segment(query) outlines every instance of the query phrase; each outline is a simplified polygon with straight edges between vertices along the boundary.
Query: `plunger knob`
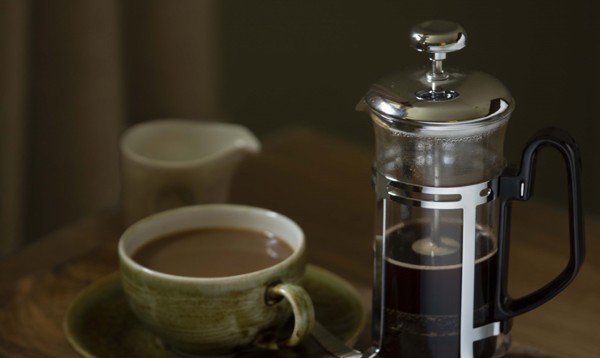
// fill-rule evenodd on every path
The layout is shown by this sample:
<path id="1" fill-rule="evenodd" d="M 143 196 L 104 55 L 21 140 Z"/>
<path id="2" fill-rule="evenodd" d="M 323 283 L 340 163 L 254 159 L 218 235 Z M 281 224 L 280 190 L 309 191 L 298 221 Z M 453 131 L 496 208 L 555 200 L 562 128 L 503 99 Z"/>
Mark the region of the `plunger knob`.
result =
<path id="1" fill-rule="evenodd" d="M 450 21 L 440 20 L 431 20 L 416 25 L 411 29 L 410 36 L 410 43 L 417 51 L 429 53 L 432 64 L 432 70 L 429 74 L 429 81 L 438 81 L 447 79 L 450 76 L 442 69 L 442 62 L 446 57 L 447 53 L 460 50 L 466 46 L 467 35 L 463 27 L 456 23 Z"/>

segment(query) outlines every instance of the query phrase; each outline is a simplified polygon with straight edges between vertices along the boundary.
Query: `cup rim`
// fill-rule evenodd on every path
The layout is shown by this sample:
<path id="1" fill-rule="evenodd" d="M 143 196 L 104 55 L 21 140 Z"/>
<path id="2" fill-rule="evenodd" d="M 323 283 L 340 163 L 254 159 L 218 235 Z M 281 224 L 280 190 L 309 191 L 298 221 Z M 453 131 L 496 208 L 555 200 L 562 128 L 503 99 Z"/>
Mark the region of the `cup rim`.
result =
<path id="1" fill-rule="evenodd" d="M 243 277 L 249 278 L 267 273 L 273 271 L 278 271 L 280 267 L 288 265 L 297 260 L 304 254 L 306 243 L 304 232 L 297 223 L 288 217 L 272 210 L 253 206 L 236 204 L 199 204 L 172 209 L 157 213 L 141 219 L 128 227 L 122 234 L 119 239 L 118 246 L 118 255 L 122 265 L 124 264 L 136 271 L 141 272 L 162 280 L 193 283 L 216 283 L 223 284 L 230 282 L 238 281 Z M 135 231 L 144 226 L 158 219 L 166 220 L 167 217 L 180 215 L 196 211 L 206 211 L 204 210 L 219 211 L 234 211 L 238 213 L 247 212 L 252 212 L 256 214 L 268 216 L 273 219 L 283 220 L 290 228 L 298 238 L 298 244 L 296 249 L 286 238 L 282 238 L 293 250 L 292 254 L 274 265 L 258 270 L 236 275 L 209 277 L 185 276 L 170 274 L 151 269 L 140 264 L 133 260 L 131 256 L 126 251 L 126 244 L 131 238 Z M 206 225 L 200 225 L 196 228 L 211 227 Z M 196 227 L 188 225 L 187 229 L 192 229 Z M 232 227 L 249 228 L 246 226 L 234 226 Z M 146 242 L 156 239 L 155 237 L 144 242 Z M 164 232 L 162 235 L 169 234 Z"/>

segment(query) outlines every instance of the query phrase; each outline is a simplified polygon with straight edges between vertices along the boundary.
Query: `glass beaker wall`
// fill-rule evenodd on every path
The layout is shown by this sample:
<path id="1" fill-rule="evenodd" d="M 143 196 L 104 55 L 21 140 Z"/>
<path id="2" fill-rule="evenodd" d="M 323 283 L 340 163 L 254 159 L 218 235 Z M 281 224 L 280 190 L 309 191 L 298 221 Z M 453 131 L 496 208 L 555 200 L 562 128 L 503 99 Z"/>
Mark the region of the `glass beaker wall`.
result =
<path id="1" fill-rule="evenodd" d="M 457 124 L 441 131 L 434 126 L 419 126 L 413 123 L 405 124 L 397 122 L 393 128 L 390 123 L 372 113 L 370 114 L 374 124 L 375 144 L 375 157 L 374 170 L 384 176 L 405 183 L 425 186 L 442 187 L 455 187 L 484 182 L 500 176 L 505 166 L 505 160 L 503 154 L 505 130 L 509 114 L 499 115 L 484 123 L 464 124 Z"/>

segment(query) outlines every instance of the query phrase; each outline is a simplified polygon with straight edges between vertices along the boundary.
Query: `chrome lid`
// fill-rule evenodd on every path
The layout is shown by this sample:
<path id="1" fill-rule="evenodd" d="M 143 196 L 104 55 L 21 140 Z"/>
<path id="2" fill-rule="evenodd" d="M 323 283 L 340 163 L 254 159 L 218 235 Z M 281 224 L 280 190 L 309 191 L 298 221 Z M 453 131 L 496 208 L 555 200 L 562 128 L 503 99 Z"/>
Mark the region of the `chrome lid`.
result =
<path id="1" fill-rule="evenodd" d="M 465 71 L 453 68 L 444 68 L 443 63 L 448 53 L 462 49 L 466 46 L 467 38 L 465 30 L 459 25 L 448 21 L 436 20 L 418 24 L 411 30 L 410 43 L 417 51 L 429 53 L 431 67 L 412 68 L 383 78 L 371 86 L 358 107 L 359 110 L 370 110 L 383 119 L 390 122 L 398 121 L 416 124 L 442 125 L 481 122 L 502 114 L 509 114 L 514 109 L 514 100 L 505 86 L 495 78 L 480 71 Z"/>

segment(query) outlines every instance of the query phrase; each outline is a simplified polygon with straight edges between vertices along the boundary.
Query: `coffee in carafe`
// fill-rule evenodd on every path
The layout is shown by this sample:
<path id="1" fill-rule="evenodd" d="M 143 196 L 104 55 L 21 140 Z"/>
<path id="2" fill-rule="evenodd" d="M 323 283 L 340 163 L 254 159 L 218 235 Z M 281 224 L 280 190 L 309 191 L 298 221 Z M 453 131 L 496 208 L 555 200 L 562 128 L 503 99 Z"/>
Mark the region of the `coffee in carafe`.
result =
<path id="1" fill-rule="evenodd" d="M 429 54 L 430 66 L 411 69 L 385 77 L 370 87 L 357 108 L 369 114 L 373 122 L 376 146 L 373 167 L 373 181 L 376 193 L 376 217 L 374 251 L 374 276 L 371 356 L 417 358 L 500 357 L 508 350 L 511 319 L 544 303 L 565 288 L 577 274 L 585 253 L 580 193 L 580 158 L 576 144 L 568 134 L 556 128 L 542 129 L 525 147 L 520 168 L 506 167 L 503 153 L 505 131 L 515 103 L 507 88 L 497 79 L 480 71 L 465 71 L 445 66 L 446 55 L 466 47 L 466 33 L 460 25 L 446 21 L 428 21 L 413 27 L 409 40 L 415 49 Z M 571 259 L 563 272 L 542 288 L 524 297 L 512 298 L 507 291 L 508 240 L 511 201 L 527 200 L 532 192 L 535 158 L 540 149 L 548 146 L 558 150 L 565 160 L 569 181 L 570 249 Z"/>
<path id="2" fill-rule="evenodd" d="M 388 231 L 389 251 L 384 263 L 385 267 L 385 308 L 383 345 L 389 347 L 387 351 L 392 357 L 401 356 L 411 357 L 424 356 L 458 356 L 460 346 L 461 274 L 461 265 L 460 244 L 449 237 L 460 237 L 461 224 L 444 223 L 440 228 L 443 242 L 436 249 L 438 255 L 432 256 L 425 253 L 431 250 L 431 245 L 426 238 L 431 237 L 431 224 L 426 222 L 413 222 L 406 225 L 401 224 Z M 476 232 L 474 319 L 475 325 L 481 325 L 490 319 L 494 287 L 490 285 L 494 280 L 497 264 L 496 238 L 482 229 Z M 475 343 L 474 350 L 478 357 L 496 350 L 496 338 L 489 338 Z"/>

